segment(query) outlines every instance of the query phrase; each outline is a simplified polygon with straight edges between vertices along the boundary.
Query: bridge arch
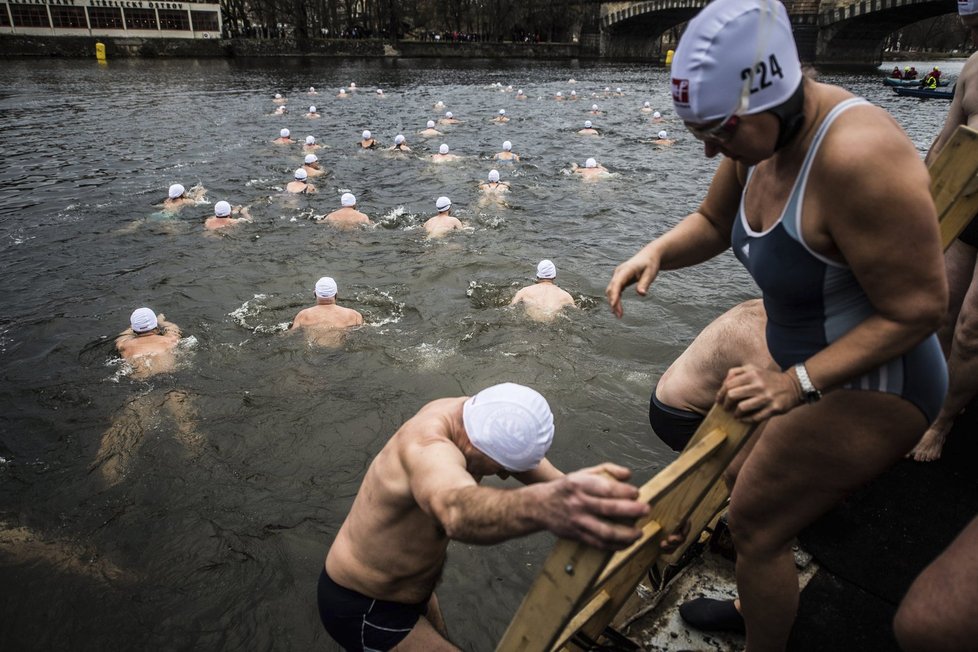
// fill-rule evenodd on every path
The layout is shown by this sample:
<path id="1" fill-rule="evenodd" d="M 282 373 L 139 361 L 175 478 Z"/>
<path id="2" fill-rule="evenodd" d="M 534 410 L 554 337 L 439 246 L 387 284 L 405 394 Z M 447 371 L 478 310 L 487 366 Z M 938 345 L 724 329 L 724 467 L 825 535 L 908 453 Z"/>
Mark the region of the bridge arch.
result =
<path id="1" fill-rule="evenodd" d="M 600 28 L 602 36 L 601 56 L 657 60 L 664 55 L 659 49 L 659 38 L 668 30 L 689 20 L 708 4 L 710 0 L 651 0 L 643 2 L 623 2 L 601 3 Z"/>

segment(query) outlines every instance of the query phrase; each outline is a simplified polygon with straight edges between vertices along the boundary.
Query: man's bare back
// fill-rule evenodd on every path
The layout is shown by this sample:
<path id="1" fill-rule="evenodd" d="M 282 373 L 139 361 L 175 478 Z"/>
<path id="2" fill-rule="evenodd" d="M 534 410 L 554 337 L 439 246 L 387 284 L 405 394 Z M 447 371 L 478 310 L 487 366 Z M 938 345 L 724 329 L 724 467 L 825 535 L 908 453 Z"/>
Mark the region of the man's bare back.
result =
<path id="1" fill-rule="evenodd" d="M 550 281 L 540 280 L 534 285 L 521 288 L 513 298 L 510 305 L 524 304 L 528 316 L 537 321 L 551 321 L 565 306 L 575 306 L 573 296 Z"/>
<path id="2" fill-rule="evenodd" d="M 343 229 L 351 229 L 363 225 L 372 225 L 371 220 L 363 213 L 353 208 L 346 207 L 337 210 L 325 216 L 320 221 L 325 222 L 335 227 Z"/>
<path id="3" fill-rule="evenodd" d="M 304 329 L 308 341 L 321 346 L 338 346 L 342 343 L 348 329 L 362 325 L 364 321 L 362 316 L 358 311 L 333 304 L 319 304 L 303 310 L 296 315 L 290 330 Z"/>
<path id="4" fill-rule="evenodd" d="M 443 237 L 451 232 L 462 228 L 462 223 L 456 218 L 450 215 L 438 215 L 431 218 L 425 222 L 424 227 L 430 238 L 438 238 Z"/>
<path id="5" fill-rule="evenodd" d="M 158 373 L 172 372 L 176 365 L 175 350 L 180 340 L 181 334 L 180 330 L 175 324 L 166 321 L 164 315 L 160 314 L 157 318 L 159 323 L 158 328 L 151 332 L 137 334 L 130 328 L 122 332 L 116 339 L 116 347 L 121 356 L 132 366 L 134 378 L 144 379 Z"/>

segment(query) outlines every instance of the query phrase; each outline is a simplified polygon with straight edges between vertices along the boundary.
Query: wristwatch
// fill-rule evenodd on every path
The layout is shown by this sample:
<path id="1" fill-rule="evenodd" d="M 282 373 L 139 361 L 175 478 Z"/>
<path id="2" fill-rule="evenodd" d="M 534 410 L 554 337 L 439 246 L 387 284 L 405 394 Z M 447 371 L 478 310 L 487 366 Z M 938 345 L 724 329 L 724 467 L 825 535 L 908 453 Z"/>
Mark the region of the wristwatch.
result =
<path id="1" fill-rule="evenodd" d="M 794 370 L 802 389 L 802 398 L 804 402 L 809 404 L 817 402 L 822 396 L 821 392 L 814 386 L 803 363 L 794 364 Z"/>

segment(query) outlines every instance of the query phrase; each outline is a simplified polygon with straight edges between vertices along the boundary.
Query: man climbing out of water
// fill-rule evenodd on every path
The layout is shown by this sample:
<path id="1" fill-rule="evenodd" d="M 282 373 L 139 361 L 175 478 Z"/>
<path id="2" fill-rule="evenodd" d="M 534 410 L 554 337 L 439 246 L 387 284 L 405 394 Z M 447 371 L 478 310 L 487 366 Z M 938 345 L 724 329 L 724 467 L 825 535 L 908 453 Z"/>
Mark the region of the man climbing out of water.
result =
<path id="1" fill-rule="evenodd" d="M 118 335 L 115 342 L 118 353 L 133 367 L 133 376 L 137 378 L 145 378 L 157 373 L 170 372 L 175 366 L 174 351 L 181 338 L 181 330 L 174 324 L 167 321 L 162 313 L 158 315 L 148 308 L 144 307 L 134 311 L 130 318 L 130 327 Z"/>
<path id="2" fill-rule="evenodd" d="M 617 521 L 645 516 L 649 506 L 637 501 L 638 490 L 625 482 L 631 473 L 618 465 L 604 464 L 564 475 L 545 458 L 554 436 L 553 416 L 545 398 L 532 389 L 510 382 L 486 388 L 475 395 L 438 399 L 426 404 L 391 437 L 369 466 L 352 507 L 327 554 L 318 587 L 319 612 L 326 631 L 347 650 L 458 650 L 449 641 L 434 589 L 443 571 L 450 540 L 487 545 L 543 530 L 605 549 L 623 549 L 639 537 L 640 530 Z M 482 479 L 493 474 L 505 479 L 511 475 L 527 486 L 507 489 L 479 486 Z"/>
<path id="3" fill-rule="evenodd" d="M 335 280 L 330 277 L 321 277 L 315 286 L 316 305 L 298 312 L 289 330 L 304 330 L 309 340 L 319 345 L 335 346 L 341 343 L 347 330 L 362 325 L 364 320 L 361 314 L 356 310 L 339 306 L 336 298 L 338 290 Z"/>
<path id="4" fill-rule="evenodd" d="M 553 262 L 549 260 L 543 260 L 538 263 L 536 274 L 536 283 L 519 290 L 510 302 L 511 306 L 523 304 L 529 317 L 537 321 L 551 321 L 565 306 L 575 306 L 574 298 L 567 292 L 556 285 L 556 268 Z"/>

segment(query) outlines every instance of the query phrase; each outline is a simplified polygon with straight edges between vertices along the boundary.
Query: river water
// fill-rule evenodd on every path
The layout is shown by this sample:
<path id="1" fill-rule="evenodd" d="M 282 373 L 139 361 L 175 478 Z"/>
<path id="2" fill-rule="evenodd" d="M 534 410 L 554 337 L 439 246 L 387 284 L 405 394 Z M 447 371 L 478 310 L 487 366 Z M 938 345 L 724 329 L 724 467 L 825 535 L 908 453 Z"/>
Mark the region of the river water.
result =
<path id="1" fill-rule="evenodd" d="M 715 167 L 672 114 L 666 71 L 637 65 L 515 61 L 277 59 L 182 61 L 7 61 L 0 65 L 0 287 L 0 604 L 1 649 L 226 649 L 259 650 L 337 649 L 318 624 L 314 591 L 324 553 L 347 512 L 368 463 L 400 423 L 433 398 L 467 394 L 504 380 L 529 384 L 549 398 L 558 431 L 550 457 L 564 470 L 612 460 L 631 467 L 641 483 L 674 458 L 649 432 L 646 403 L 655 380 L 704 325 L 724 310 L 758 292 L 729 253 L 691 270 L 664 274 L 644 301 L 629 295 L 621 322 L 608 312 L 602 293 L 615 265 L 698 205 Z M 465 650 L 492 650 L 554 540 L 540 534 L 491 548 L 454 544 L 439 593 L 452 635 Z M 114 351 L 113 338 L 142 304 L 164 313 L 185 331 L 178 370 L 143 381 L 133 379 Z M 338 349 L 314 348 L 281 332 L 298 310 L 313 303 L 313 284 L 323 274 L 337 278 L 341 304 L 364 312 L 367 323 Z M 898 98 L 873 75 L 823 75 L 889 109 L 923 154 L 943 122 L 949 103 Z M 580 308 L 549 324 L 534 323 L 505 304 L 545 257 L 557 263 L 559 284 L 574 295 Z M 310 133 L 328 147 L 318 154 L 331 175 L 315 180 L 320 194 L 284 201 L 280 192 L 302 160 L 301 147 L 269 144 L 285 126 L 300 140 Z M 379 227 L 350 233 L 333 231 L 308 219 L 336 208 L 347 189 Z M 446 194 L 470 230 L 441 242 L 427 242 L 418 227 Z M 250 205 L 254 221 L 222 237 L 205 237 L 201 223 L 220 199 Z M 184 209 L 177 220 L 161 220 L 158 207 L 171 183 L 206 186 L 208 204 Z M 481 206 L 476 185 L 495 166 L 512 185 L 508 206 Z M 440 99 L 464 122 L 431 142 L 416 136 Z M 405 133 L 415 155 L 399 159 L 355 146 L 364 128 L 389 145 L 396 133 Z M 613 176 L 587 185 L 565 171 L 593 155 Z M 508 139 L 524 161 L 494 166 L 488 159 Z M 463 160 L 437 167 L 425 159 L 443 141 Z M 289 97 L 290 116 L 269 116 L 276 91 Z M 666 122 L 653 125 L 639 110 L 644 100 L 663 112 Z M 604 132 L 598 140 L 575 135 L 587 118 Z M 662 127 L 678 140 L 671 148 L 647 142 Z M 523 88 L 530 99 L 520 103 L 494 83 Z M 334 94 L 353 81 L 361 90 L 342 102 Z M 573 90 L 583 99 L 559 103 L 549 98 Z M 502 107 L 513 120 L 502 126 L 489 121 Z M 302 117 L 311 102 L 321 108 L 321 120 Z M 607 86 L 625 95 L 591 98 Z M 962 63 L 948 61 L 941 68 L 954 75 Z M 303 91 L 312 84 L 323 93 L 311 99 Z M 606 114 L 587 115 L 593 102 Z"/>

